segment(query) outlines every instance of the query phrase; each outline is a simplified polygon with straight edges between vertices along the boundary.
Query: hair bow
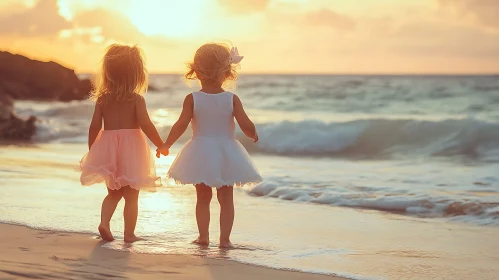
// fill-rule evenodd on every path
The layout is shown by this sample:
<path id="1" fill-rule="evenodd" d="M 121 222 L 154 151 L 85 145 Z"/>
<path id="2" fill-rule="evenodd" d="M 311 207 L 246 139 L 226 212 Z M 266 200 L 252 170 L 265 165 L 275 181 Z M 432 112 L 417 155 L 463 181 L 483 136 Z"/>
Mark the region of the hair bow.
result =
<path id="1" fill-rule="evenodd" d="M 230 53 L 231 58 L 230 63 L 232 64 L 236 64 L 240 63 L 244 56 L 240 56 L 238 51 L 237 47 L 232 47 Z"/>

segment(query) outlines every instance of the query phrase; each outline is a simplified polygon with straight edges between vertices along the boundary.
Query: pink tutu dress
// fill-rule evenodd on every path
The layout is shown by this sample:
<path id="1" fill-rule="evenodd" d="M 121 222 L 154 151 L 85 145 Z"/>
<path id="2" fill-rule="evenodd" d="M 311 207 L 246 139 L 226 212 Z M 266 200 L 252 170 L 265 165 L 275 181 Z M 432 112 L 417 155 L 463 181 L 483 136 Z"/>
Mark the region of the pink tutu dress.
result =
<path id="1" fill-rule="evenodd" d="M 80 164 L 81 175 L 80 180 L 82 185 L 87 186 L 105 181 L 108 189 L 115 190 L 122 188 L 120 187 L 129 186 L 137 190 L 158 186 L 160 177 L 156 176 L 155 164 L 150 147 L 141 129 L 120 129 L 118 130 L 101 130 L 91 148 L 89 152 L 81 159 Z"/>
<path id="2" fill-rule="evenodd" d="M 199 184 L 203 183 L 208 186 L 218 188 L 224 186 L 242 185 L 259 182 L 263 180 L 244 147 L 235 138 L 235 125 L 233 111 L 233 93 L 227 92 L 216 94 L 208 94 L 200 91 L 192 93 L 194 104 L 192 124 L 193 136 L 184 146 L 177 156 L 168 172 L 168 177 L 181 184 Z"/>

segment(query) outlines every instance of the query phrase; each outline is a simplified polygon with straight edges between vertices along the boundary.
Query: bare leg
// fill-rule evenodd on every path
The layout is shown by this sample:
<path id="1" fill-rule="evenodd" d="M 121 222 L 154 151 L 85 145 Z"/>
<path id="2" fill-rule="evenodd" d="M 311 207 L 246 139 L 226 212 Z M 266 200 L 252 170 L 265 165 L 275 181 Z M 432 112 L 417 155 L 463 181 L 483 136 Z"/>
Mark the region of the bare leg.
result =
<path id="1" fill-rule="evenodd" d="M 123 187 L 124 191 L 123 196 L 125 200 L 124 214 L 124 241 L 130 243 L 144 239 L 135 236 L 135 231 L 138 215 L 138 201 L 139 191 L 132 188 L 128 186 Z"/>
<path id="2" fill-rule="evenodd" d="M 209 234 L 210 212 L 210 204 L 212 197 L 212 189 L 204 184 L 197 184 L 196 187 L 197 198 L 196 209 L 196 217 L 199 234 L 199 237 L 193 242 L 200 245 L 209 245 Z"/>
<path id="3" fill-rule="evenodd" d="M 220 241 L 219 248 L 234 248 L 230 241 L 230 236 L 232 229 L 234 220 L 235 210 L 234 212 L 233 190 L 233 186 L 223 186 L 217 190 L 217 197 L 221 208 L 220 213 Z"/>
<path id="4" fill-rule="evenodd" d="M 117 190 L 112 190 L 108 189 L 108 195 L 104 199 L 102 203 L 101 212 L 101 222 L 98 228 L 100 234 L 102 239 L 106 241 L 113 241 L 114 239 L 110 229 L 110 221 L 115 211 L 117 206 L 123 195 L 123 188 Z"/>

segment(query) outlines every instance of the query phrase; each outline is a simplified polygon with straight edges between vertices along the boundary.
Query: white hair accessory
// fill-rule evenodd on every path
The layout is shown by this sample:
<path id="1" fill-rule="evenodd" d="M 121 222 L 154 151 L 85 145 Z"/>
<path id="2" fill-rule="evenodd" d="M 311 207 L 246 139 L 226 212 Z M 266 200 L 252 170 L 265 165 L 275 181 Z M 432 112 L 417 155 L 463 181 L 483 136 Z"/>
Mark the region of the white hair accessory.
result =
<path id="1" fill-rule="evenodd" d="M 230 63 L 232 64 L 236 64 L 240 63 L 244 56 L 240 56 L 238 51 L 237 47 L 232 47 L 230 53 L 231 58 Z"/>

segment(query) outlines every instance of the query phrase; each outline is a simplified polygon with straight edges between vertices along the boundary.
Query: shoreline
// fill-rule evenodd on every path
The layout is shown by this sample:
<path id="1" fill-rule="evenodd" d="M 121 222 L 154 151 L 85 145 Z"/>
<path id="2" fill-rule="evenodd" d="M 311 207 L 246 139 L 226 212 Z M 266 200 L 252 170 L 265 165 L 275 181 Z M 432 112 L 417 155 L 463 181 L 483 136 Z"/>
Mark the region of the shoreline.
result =
<path id="1" fill-rule="evenodd" d="M 83 278 L 102 279 L 114 278 L 119 279 L 178 279 L 289 279 L 310 279 L 315 280 L 330 279 L 343 280 L 348 279 L 336 276 L 275 269 L 244 264 L 229 260 L 212 259 L 203 257 L 186 255 L 144 254 L 108 249 L 102 246 L 107 243 L 87 233 L 74 233 L 46 230 L 33 229 L 23 225 L 0 223 L 0 229 L 3 239 L 0 245 L 0 279 L 6 279 L 10 277 L 32 279 L 79 279 Z M 127 244 L 129 250 L 133 251 L 133 244 Z"/>

